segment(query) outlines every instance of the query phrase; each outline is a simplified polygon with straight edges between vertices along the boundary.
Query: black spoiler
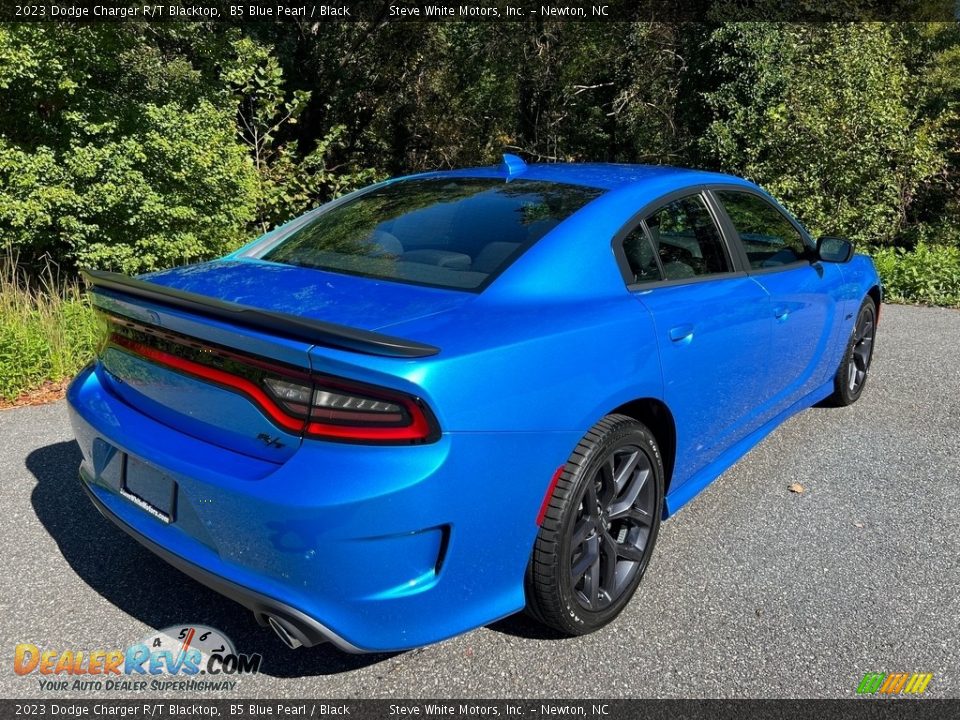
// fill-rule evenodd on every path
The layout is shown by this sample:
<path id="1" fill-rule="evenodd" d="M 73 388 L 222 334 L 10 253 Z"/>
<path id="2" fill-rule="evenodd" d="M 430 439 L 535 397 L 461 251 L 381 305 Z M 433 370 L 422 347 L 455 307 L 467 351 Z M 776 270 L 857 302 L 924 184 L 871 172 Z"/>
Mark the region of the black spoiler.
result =
<path id="1" fill-rule="evenodd" d="M 437 347 L 374 332 L 252 307 L 140 280 L 118 273 L 85 269 L 80 272 L 91 289 L 104 289 L 147 300 L 165 306 L 192 311 L 240 325 L 311 343 L 373 355 L 402 358 L 416 358 L 436 355 L 440 351 Z"/>

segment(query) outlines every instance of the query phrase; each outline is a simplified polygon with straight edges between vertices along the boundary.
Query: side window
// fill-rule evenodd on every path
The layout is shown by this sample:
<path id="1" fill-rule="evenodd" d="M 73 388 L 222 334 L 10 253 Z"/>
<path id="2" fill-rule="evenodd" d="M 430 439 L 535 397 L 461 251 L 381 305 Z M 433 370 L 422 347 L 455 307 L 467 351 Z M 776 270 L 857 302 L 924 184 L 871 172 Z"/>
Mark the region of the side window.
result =
<path id="1" fill-rule="evenodd" d="M 638 225 L 623 239 L 623 249 L 633 277 L 632 283 L 640 283 L 656 281 L 662 279 L 654 251 L 642 225 Z"/>
<path id="2" fill-rule="evenodd" d="M 786 265 L 808 257 L 808 249 L 801 234 L 783 215 L 780 211 L 763 198 L 752 194 L 733 191 L 718 191 L 717 196 L 725 208 L 739 235 L 752 268 L 761 269 Z"/>
<path id="3" fill-rule="evenodd" d="M 702 197 L 698 195 L 692 195 L 669 203 L 645 218 L 644 222 L 663 269 L 666 280 L 675 280 L 731 271 L 731 265 L 723 244 L 720 233 Z"/>

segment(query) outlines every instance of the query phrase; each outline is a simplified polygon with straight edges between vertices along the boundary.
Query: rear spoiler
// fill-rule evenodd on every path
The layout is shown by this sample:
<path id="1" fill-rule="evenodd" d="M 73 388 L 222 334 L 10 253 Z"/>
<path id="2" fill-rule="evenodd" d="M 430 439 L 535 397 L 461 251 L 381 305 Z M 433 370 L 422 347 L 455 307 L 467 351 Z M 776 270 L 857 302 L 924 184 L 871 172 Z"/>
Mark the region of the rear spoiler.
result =
<path id="1" fill-rule="evenodd" d="M 416 358 L 433 356 L 441 351 L 437 347 L 378 333 L 256 308 L 140 280 L 118 273 L 86 269 L 81 272 L 91 290 L 103 289 L 146 300 L 169 307 L 191 311 L 253 329 L 266 331 L 301 341 L 372 355 L 401 358 Z"/>

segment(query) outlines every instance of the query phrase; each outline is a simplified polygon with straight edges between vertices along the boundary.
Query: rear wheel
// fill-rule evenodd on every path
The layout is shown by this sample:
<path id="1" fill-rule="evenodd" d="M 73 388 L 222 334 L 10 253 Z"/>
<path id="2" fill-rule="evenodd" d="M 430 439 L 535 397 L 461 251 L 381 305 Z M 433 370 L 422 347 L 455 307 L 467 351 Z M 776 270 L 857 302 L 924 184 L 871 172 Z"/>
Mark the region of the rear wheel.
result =
<path id="1" fill-rule="evenodd" d="M 590 633 L 613 620 L 630 600 L 647 567 L 659 529 L 664 494 L 663 463 L 653 435 L 645 426 L 624 415 L 609 415 L 588 432 L 569 459 L 555 489 L 533 550 L 527 576 L 528 611 L 541 622 L 566 634 L 577 635 Z"/>
<path id="2" fill-rule="evenodd" d="M 848 406 L 855 402 L 861 395 L 865 386 L 872 359 L 876 326 L 876 307 L 872 299 L 868 297 L 864 301 L 858 313 L 856 322 L 844 355 L 834 379 L 834 392 L 830 399 L 838 406 Z"/>

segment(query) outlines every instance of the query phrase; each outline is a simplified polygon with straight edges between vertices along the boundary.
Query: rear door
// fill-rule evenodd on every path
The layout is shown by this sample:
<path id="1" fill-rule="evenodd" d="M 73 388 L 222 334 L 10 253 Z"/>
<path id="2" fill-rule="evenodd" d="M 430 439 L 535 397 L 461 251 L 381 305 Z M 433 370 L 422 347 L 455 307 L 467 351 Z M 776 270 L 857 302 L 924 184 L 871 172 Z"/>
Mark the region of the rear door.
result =
<path id="1" fill-rule="evenodd" d="M 741 188 L 713 190 L 714 197 L 738 238 L 735 244 L 749 275 L 770 293 L 773 317 L 772 344 L 766 372 L 773 397 L 766 415 L 772 417 L 786 409 L 829 379 L 836 368 L 829 366 L 834 353 L 830 352 L 837 338 L 842 277 L 839 265 L 815 261 L 815 245 L 798 223 L 763 195 Z"/>
<path id="2" fill-rule="evenodd" d="M 758 408 L 767 398 L 768 391 L 759 371 L 770 349 L 771 313 L 768 292 L 738 267 L 733 253 L 722 235 L 713 208 L 704 194 L 696 193 L 670 198 L 623 232 L 622 259 L 630 269 L 632 292 L 654 317 L 663 372 L 665 401 L 673 412 L 677 428 L 677 446 L 674 489 L 718 457 L 721 452 L 755 428 Z"/>

